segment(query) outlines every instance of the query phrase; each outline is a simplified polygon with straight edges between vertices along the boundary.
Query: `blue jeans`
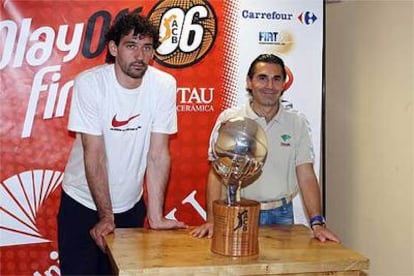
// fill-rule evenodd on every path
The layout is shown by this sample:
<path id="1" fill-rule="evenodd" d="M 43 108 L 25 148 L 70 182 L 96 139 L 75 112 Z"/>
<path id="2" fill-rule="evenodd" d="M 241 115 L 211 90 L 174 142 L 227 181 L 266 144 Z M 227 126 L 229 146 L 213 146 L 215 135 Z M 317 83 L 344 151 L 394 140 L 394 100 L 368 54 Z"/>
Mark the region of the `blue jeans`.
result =
<path id="1" fill-rule="evenodd" d="M 292 201 L 288 203 L 284 202 L 283 206 L 281 206 L 277 208 L 268 210 L 261 210 L 260 212 L 259 223 L 260 225 L 281 224 L 289 225 L 294 223 L 293 206 Z"/>

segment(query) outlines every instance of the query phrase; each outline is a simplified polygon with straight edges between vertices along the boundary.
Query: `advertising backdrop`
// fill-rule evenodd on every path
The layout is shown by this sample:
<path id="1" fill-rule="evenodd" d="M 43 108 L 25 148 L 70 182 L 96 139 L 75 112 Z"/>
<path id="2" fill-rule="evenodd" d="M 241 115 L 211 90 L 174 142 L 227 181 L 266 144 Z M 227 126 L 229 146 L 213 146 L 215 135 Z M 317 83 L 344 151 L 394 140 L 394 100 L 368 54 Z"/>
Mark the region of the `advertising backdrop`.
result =
<path id="1" fill-rule="evenodd" d="M 66 130 L 74 77 L 82 71 L 105 62 L 106 51 L 104 34 L 116 17 L 126 12 L 136 12 L 147 16 L 159 27 L 162 44 L 157 50 L 152 65 L 170 73 L 177 79 L 177 107 L 179 132 L 171 138 L 172 167 L 165 205 L 165 215 L 185 222 L 191 226 L 205 222 L 205 187 L 208 169 L 207 152 L 210 132 L 218 115 L 223 109 L 246 102 L 245 79 L 249 64 L 260 53 L 273 53 L 283 58 L 288 68 L 288 75 L 284 103 L 304 113 L 311 124 L 316 156 L 315 170 L 319 173 L 322 117 L 323 0 L 223 1 L 186 0 L 144 1 L 56 1 L 2 0 L 0 10 L 0 139 L 0 182 L 0 237 L 1 275 L 60 275 L 57 247 L 57 233 L 56 218 L 64 169 L 75 135 Z M 296 223 L 306 223 L 300 197 L 294 199 Z"/>

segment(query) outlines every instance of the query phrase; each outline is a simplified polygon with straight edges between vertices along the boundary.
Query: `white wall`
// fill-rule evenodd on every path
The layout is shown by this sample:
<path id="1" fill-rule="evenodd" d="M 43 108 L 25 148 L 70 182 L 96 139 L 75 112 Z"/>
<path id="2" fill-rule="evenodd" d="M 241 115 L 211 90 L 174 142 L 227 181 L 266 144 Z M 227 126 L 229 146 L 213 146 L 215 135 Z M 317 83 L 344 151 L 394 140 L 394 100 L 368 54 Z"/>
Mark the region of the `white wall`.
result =
<path id="1" fill-rule="evenodd" d="M 414 1 L 343 1 L 326 5 L 326 143 L 327 150 L 326 157 L 327 216 L 329 226 L 341 236 L 344 245 L 364 255 L 371 260 L 369 275 L 414 275 L 414 177 L 414 115 L 413 111 L 414 89 Z"/>

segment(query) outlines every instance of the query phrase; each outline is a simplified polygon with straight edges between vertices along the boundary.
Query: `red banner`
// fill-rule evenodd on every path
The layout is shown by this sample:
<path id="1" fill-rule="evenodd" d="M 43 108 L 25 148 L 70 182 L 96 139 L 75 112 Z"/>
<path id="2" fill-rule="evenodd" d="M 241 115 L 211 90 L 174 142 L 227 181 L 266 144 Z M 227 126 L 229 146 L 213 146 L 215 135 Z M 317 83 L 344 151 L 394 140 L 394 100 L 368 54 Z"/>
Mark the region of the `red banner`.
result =
<path id="1" fill-rule="evenodd" d="M 224 9 L 222 1 L 199 1 L 166 1 L 162 2 L 152 1 L 4 1 L 1 8 L 0 34 L 2 43 L 0 47 L 1 91 L 0 129 L 1 137 L 1 167 L 0 171 L 1 187 L 1 275 L 60 275 L 57 246 L 56 218 L 64 169 L 74 137 L 66 128 L 74 78 L 79 72 L 104 62 L 107 51 L 104 42 L 104 34 L 116 17 L 123 12 L 137 12 L 149 16 L 153 22 L 160 25 L 160 33 L 171 44 L 161 53 L 157 53 L 153 65 L 174 75 L 178 81 L 177 104 L 179 133 L 171 139 L 172 166 L 165 207 L 165 214 L 192 225 L 204 222 L 204 190 L 208 166 L 207 158 L 208 138 L 218 112 L 224 107 L 222 97 L 225 81 L 225 48 L 223 42 L 226 36 L 224 29 Z M 181 9 L 182 20 L 167 30 L 161 24 L 168 19 L 168 10 Z"/>

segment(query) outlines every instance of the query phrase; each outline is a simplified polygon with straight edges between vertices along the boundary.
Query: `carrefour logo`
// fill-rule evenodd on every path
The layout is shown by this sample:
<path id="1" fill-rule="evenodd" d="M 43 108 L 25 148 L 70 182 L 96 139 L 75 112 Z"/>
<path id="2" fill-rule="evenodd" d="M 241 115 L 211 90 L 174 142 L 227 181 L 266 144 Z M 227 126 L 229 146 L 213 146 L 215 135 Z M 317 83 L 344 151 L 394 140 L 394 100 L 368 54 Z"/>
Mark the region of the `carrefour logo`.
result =
<path id="1" fill-rule="evenodd" d="M 269 12 L 265 11 L 243 10 L 241 13 L 242 18 L 245 19 L 249 19 L 258 20 L 262 19 L 267 20 L 291 20 L 294 14 L 290 13 L 279 12 L 273 11 Z"/>
<path id="2" fill-rule="evenodd" d="M 207 1 L 200 0 L 190 1 L 170 0 L 161 1 L 150 11 L 149 16 L 150 21 L 160 30 L 160 40 L 161 44 L 156 50 L 154 59 L 159 63 L 167 67 L 180 68 L 189 66 L 197 63 L 204 58 L 211 48 L 216 38 L 217 30 L 217 23 L 215 13 L 211 6 Z"/>
<path id="3" fill-rule="evenodd" d="M 312 12 L 308 11 L 306 11 L 299 14 L 298 19 L 302 24 L 309 25 L 313 24 L 317 19 L 316 15 Z"/>

